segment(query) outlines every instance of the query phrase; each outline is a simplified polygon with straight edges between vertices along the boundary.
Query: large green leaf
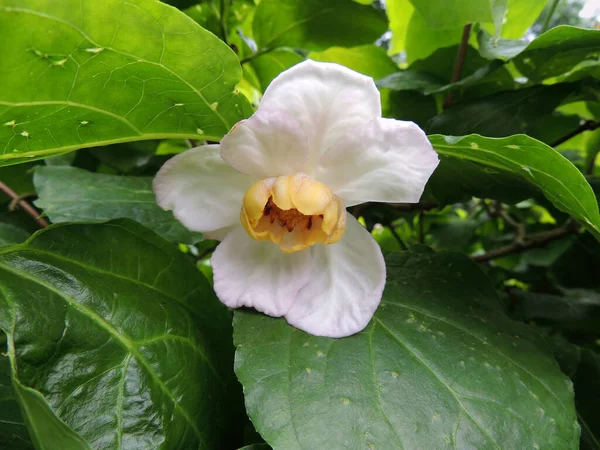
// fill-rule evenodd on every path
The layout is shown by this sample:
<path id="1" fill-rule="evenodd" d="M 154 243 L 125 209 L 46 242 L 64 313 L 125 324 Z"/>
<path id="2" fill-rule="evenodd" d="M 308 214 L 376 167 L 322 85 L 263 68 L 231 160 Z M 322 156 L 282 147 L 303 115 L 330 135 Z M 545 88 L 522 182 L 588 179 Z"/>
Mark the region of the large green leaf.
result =
<path id="1" fill-rule="evenodd" d="M 25 423 L 21 415 L 20 410 L 12 385 L 10 373 L 11 373 L 9 359 L 6 355 L 6 339 L 4 334 L 0 332 L 0 448 L 15 450 L 29 450 L 34 448 L 29 438 Z"/>
<path id="2" fill-rule="evenodd" d="M 3 57 L 0 73 L 0 165 L 47 157 L 80 148 L 127 141 L 174 137 L 219 140 L 231 126 L 249 113 L 246 99 L 234 93 L 233 88 L 241 77 L 241 70 L 236 56 L 228 46 L 177 9 L 153 0 L 64 0 L 53 2 L 42 0 L 3 0 L 0 6 L 0 53 Z"/>
<path id="3" fill-rule="evenodd" d="M 397 65 L 390 59 L 385 50 L 372 44 L 350 48 L 336 47 L 328 49 L 322 52 L 311 52 L 308 57 L 313 60 L 337 63 L 369 76 L 375 79 L 379 79 L 387 76 L 397 71 L 398 69 Z"/>
<path id="4" fill-rule="evenodd" d="M 202 240 L 201 234 L 190 232 L 174 218 L 171 212 L 164 211 L 159 208 L 152 190 L 152 178 L 147 177 L 120 176 L 95 173 L 72 167 L 40 167 L 35 174 L 34 181 L 39 198 L 35 204 L 45 212 L 53 222 L 101 222 L 122 217 L 132 219 L 148 227 L 165 238 L 177 242 L 191 244 Z"/>
<path id="5" fill-rule="evenodd" d="M 493 22 L 492 6 L 493 0 L 410 0 L 414 7 L 424 18 L 429 28 L 438 29 L 454 28 L 468 23 L 477 22 Z"/>
<path id="6" fill-rule="evenodd" d="M 555 338 L 554 343 L 555 355 L 564 372 L 570 376 L 574 383 L 577 412 L 581 428 L 581 450 L 600 450 L 600 417 L 597 413 L 597 408 L 600 401 L 600 355 L 592 350 L 573 345 L 561 339 Z"/>
<path id="7" fill-rule="evenodd" d="M 251 62 L 261 87 L 264 92 L 273 79 L 279 75 L 283 71 L 291 67 L 305 59 L 300 55 L 292 50 L 284 49 L 280 49 L 262 55 L 252 60 Z"/>
<path id="8" fill-rule="evenodd" d="M 539 81 L 566 73 L 570 71 L 581 62 L 588 61 L 597 66 L 598 62 L 598 53 L 600 46 L 600 30 L 585 29 L 569 26 L 558 26 L 544 33 L 529 43 L 525 41 L 510 41 L 502 40 L 495 42 L 492 36 L 482 30 L 477 34 L 481 55 L 490 59 L 499 58 L 507 60 L 514 58 L 515 64 L 521 73 L 533 81 Z"/>
<path id="9" fill-rule="evenodd" d="M 256 313 L 240 311 L 235 313 L 236 372 L 244 388 L 247 410 L 254 424 L 265 440 L 276 449 L 327 448 L 436 449 L 449 448 L 472 449 L 496 449 L 545 448 L 576 449 L 579 437 L 571 384 L 561 372 L 543 342 L 526 326 L 510 320 L 501 312 L 499 302 L 489 281 L 466 256 L 449 253 L 422 253 L 407 252 L 394 254 L 388 260 L 388 281 L 380 307 L 366 329 L 357 335 L 342 339 L 331 339 L 312 336 L 291 327 L 282 319 L 275 319 Z"/>
<path id="10" fill-rule="evenodd" d="M 17 226 L 10 223 L 4 223 L 0 222 L 0 246 L 16 244 L 24 242 L 30 235 L 27 231 Z"/>
<path id="11" fill-rule="evenodd" d="M 455 105 L 434 118 L 427 126 L 427 132 L 432 133 L 462 135 L 476 133 L 491 137 L 502 137 L 530 131 L 543 116 L 551 114 L 569 96 L 578 94 L 582 89 L 580 83 L 564 83 L 550 86 L 535 86 L 530 88 L 497 93 L 486 97 L 465 102 Z"/>
<path id="12" fill-rule="evenodd" d="M 492 171 L 494 177 L 502 178 L 504 174 L 522 179 L 540 190 L 549 201 L 558 209 L 572 216 L 590 230 L 596 237 L 600 239 L 600 215 L 596 198 L 592 189 L 580 171 L 562 155 L 544 143 L 524 135 L 517 135 L 505 138 L 490 138 L 474 135 L 458 137 L 434 135 L 429 137 L 436 151 L 443 157 L 456 158 L 469 164 L 476 163 L 484 170 Z"/>
<path id="13" fill-rule="evenodd" d="M 254 37 L 260 49 L 270 49 L 283 46 L 316 50 L 323 50 L 332 46 L 342 46 L 351 47 L 375 42 L 387 30 L 387 21 L 384 12 L 373 7 L 359 4 L 351 0 L 329 0 L 325 2 L 318 0 L 262 0 L 257 8 L 253 24 Z"/>
<path id="14" fill-rule="evenodd" d="M 7 335 L 13 382 L 30 431 L 39 448 L 54 450 L 89 448 L 100 449 L 214 449 L 235 448 L 240 430 L 236 429 L 237 383 L 231 370 L 232 351 L 229 313 L 217 300 L 203 275 L 174 246 L 140 225 L 126 219 L 103 224 L 81 225 L 55 225 L 37 234 L 26 243 L 0 250 L 0 327 Z M 58 441 L 58 434 L 69 440 L 69 444 Z"/>

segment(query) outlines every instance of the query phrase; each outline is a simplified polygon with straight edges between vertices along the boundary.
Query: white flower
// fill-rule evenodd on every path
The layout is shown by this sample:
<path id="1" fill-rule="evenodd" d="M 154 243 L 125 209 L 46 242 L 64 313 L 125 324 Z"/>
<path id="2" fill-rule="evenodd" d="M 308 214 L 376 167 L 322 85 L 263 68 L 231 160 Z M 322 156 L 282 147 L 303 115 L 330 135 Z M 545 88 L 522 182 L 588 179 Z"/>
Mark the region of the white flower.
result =
<path id="1" fill-rule="evenodd" d="M 372 79 L 336 64 L 305 61 L 282 73 L 268 87 L 255 115 L 237 124 L 222 140 L 220 145 L 208 145 L 192 149 L 174 157 L 161 168 L 154 181 L 153 188 L 160 207 L 173 211 L 176 218 L 190 230 L 202 232 L 209 238 L 222 240 L 213 255 L 214 289 L 221 302 L 232 308 L 248 306 L 274 317 L 284 316 L 291 325 L 317 336 L 342 337 L 359 332 L 368 324 L 380 301 L 385 283 L 385 265 L 380 248 L 368 232 L 344 208 L 369 201 L 418 203 L 427 181 L 438 164 L 438 157 L 421 129 L 412 122 L 381 118 L 380 95 Z"/>

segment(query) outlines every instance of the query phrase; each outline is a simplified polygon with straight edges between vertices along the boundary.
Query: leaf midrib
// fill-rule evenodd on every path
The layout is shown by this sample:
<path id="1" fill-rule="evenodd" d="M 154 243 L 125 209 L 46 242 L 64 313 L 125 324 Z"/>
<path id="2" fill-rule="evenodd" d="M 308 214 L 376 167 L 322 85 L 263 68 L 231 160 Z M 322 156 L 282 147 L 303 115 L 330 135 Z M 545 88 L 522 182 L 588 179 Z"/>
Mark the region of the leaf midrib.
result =
<path id="1" fill-rule="evenodd" d="M 445 383 L 438 373 L 423 360 L 411 346 L 407 344 L 382 321 L 378 317 L 374 316 L 373 320 L 377 323 L 397 342 L 403 347 L 425 368 L 448 390 L 460 407 L 475 426 L 480 429 L 483 435 L 493 444 L 495 449 L 502 450 L 495 441 L 489 434 L 474 418 L 461 401 L 459 394 L 454 391 L 447 383 Z"/>
<path id="2" fill-rule="evenodd" d="M 476 334 L 473 333 L 453 322 L 422 310 L 418 308 L 416 308 L 397 302 L 394 303 L 382 301 L 381 304 L 384 305 L 397 307 L 410 310 L 431 318 L 437 321 L 442 322 L 474 338 L 487 345 L 490 344 Z M 528 375 L 546 390 L 553 397 L 566 413 L 566 409 L 563 403 L 549 387 L 538 378 L 511 358 L 499 350 L 497 347 L 489 346 L 491 348 L 499 355 L 506 359 L 508 361 L 515 367 L 519 369 Z"/>

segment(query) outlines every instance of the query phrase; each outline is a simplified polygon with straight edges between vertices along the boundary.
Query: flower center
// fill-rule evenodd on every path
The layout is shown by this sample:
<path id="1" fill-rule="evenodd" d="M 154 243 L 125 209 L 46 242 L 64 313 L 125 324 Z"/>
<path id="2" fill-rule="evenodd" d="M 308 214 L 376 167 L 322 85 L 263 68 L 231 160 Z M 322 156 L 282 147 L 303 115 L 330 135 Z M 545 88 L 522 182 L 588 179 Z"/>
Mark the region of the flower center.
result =
<path id="1" fill-rule="evenodd" d="M 269 240 L 280 245 L 281 250 L 288 253 L 305 249 L 317 243 L 330 244 L 337 242 L 343 235 L 346 223 L 346 212 L 342 200 L 333 194 L 326 185 L 311 179 L 306 174 L 299 174 L 266 179 L 252 185 L 244 196 L 240 218 L 242 225 L 251 237 L 257 240 Z"/>

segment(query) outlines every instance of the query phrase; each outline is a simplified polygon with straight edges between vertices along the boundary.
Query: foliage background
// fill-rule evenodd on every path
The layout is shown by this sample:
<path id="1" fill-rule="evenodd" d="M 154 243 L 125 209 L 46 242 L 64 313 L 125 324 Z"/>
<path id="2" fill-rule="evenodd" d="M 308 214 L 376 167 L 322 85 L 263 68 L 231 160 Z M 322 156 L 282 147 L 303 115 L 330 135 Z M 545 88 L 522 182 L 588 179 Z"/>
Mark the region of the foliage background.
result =
<path id="1" fill-rule="evenodd" d="M 600 131 L 600 33 L 596 19 L 578 15 L 591 4 L 580 0 L 450 0 L 327 0 L 169 0 L 90 1 L 0 0 L 0 206 L 0 325 L 3 355 L 0 359 L 0 449 L 368 448 L 600 449 L 600 421 L 596 413 L 600 398 L 600 214 L 598 210 Z M 218 142 L 234 123 L 251 115 L 267 85 L 282 71 L 307 58 L 338 63 L 375 78 L 380 89 L 386 117 L 416 121 L 428 134 L 442 161 L 419 204 L 365 204 L 352 209 L 386 252 L 389 278 L 381 307 L 365 331 L 342 341 L 312 337 L 290 327 L 284 322 L 247 311 L 230 312 L 220 305 L 211 288 L 210 256 L 217 243 L 185 229 L 154 203 L 151 178 L 169 157 L 204 142 Z"/>

